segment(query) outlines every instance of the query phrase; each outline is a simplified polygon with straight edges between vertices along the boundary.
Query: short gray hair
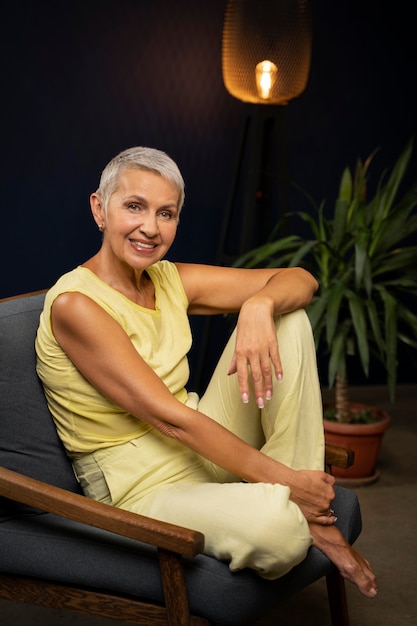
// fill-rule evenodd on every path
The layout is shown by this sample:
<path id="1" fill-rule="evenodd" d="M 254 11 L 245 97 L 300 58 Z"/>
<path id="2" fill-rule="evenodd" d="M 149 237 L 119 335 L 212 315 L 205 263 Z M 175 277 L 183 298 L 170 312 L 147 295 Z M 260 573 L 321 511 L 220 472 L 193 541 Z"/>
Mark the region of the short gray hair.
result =
<path id="1" fill-rule="evenodd" d="M 121 152 L 112 159 L 104 169 L 101 175 L 99 186 L 96 193 L 100 195 L 105 210 L 107 210 L 108 201 L 118 186 L 120 175 L 127 170 L 141 170 L 153 172 L 168 180 L 178 191 L 178 209 L 180 212 L 184 203 L 185 195 L 185 184 L 180 171 L 176 163 L 164 152 L 160 150 L 152 148 L 139 146 L 127 149 Z"/>

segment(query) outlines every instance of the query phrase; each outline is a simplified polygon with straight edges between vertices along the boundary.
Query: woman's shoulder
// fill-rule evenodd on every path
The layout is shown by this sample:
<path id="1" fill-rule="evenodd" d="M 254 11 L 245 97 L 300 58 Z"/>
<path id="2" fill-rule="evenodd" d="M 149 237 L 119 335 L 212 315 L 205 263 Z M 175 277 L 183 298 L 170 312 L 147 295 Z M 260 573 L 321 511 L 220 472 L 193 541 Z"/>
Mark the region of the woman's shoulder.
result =
<path id="1" fill-rule="evenodd" d="M 162 278 L 165 277 L 178 276 L 178 271 L 176 265 L 171 261 L 163 259 L 157 262 L 150 266 L 147 270 L 150 275 L 158 276 Z"/>
<path id="2" fill-rule="evenodd" d="M 167 285 L 176 286 L 177 284 L 181 284 L 181 278 L 175 263 L 167 260 L 161 260 L 147 268 L 147 272 L 153 281 L 154 283 L 158 283 L 162 285 Z"/>
<path id="3" fill-rule="evenodd" d="M 73 291 L 79 291 L 83 293 L 93 288 L 93 287 L 100 279 L 91 271 L 81 266 L 77 266 L 77 267 L 61 275 L 47 293 L 47 297 L 55 299 L 61 293 Z"/>
<path id="4" fill-rule="evenodd" d="M 109 285 L 103 281 L 93 272 L 87 268 L 82 266 L 77 267 L 61 276 L 49 290 L 46 295 L 45 302 L 45 307 L 52 307 L 52 305 L 59 296 L 72 293 L 81 294 L 88 297 L 106 310 L 111 313 L 121 307 L 119 301 L 122 296 Z"/>
<path id="5" fill-rule="evenodd" d="M 187 307 L 188 301 L 178 269 L 175 263 L 168 260 L 161 260 L 149 267 L 147 271 L 156 288 L 157 293 L 159 289 L 167 293 L 171 293 L 171 297 L 180 298 Z"/>

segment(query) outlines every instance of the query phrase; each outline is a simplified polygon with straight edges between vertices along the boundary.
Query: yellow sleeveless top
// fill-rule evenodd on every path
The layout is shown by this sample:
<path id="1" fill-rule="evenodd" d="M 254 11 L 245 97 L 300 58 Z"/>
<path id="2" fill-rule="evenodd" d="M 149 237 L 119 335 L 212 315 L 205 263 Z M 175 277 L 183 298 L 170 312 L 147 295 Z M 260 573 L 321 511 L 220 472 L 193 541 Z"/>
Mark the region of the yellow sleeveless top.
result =
<path id="1" fill-rule="evenodd" d="M 51 328 L 51 307 L 56 297 L 65 292 L 79 292 L 88 296 L 98 304 L 122 326 L 140 355 L 164 382 L 171 392 L 180 401 L 185 402 L 187 398 L 186 384 L 190 375 L 187 354 L 191 346 L 191 332 L 187 313 L 188 301 L 175 264 L 167 261 L 161 261 L 146 269 L 155 287 L 155 310 L 144 308 L 134 303 L 104 282 L 88 269 L 80 266 L 61 277 L 47 293 L 36 338 L 37 372 L 43 384 L 49 408 L 53 416 L 59 436 L 69 454 L 88 453 L 98 449 L 127 442 L 148 432 L 152 427 L 137 419 L 113 403 L 94 388 L 78 371 L 56 341 Z"/>

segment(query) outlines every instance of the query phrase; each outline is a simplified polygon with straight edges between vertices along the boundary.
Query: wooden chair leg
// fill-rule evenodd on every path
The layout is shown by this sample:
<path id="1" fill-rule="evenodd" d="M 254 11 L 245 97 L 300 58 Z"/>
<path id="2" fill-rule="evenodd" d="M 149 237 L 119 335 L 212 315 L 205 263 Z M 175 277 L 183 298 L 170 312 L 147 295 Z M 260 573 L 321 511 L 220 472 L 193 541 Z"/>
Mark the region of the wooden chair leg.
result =
<path id="1" fill-rule="evenodd" d="M 169 626 L 190 626 L 190 618 L 183 566 L 181 556 L 174 554 L 162 549 L 158 549 L 158 555 L 161 571 L 161 575 Z"/>
<path id="2" fill-rule="evenodd" d="M 334 569 L 333 571 L 326 576 L 326 580 L 328 595 L 331 617 L 332 626 L 349 626 L 349 618 L 345 584 L 345 580 L 338 571 Z"/>

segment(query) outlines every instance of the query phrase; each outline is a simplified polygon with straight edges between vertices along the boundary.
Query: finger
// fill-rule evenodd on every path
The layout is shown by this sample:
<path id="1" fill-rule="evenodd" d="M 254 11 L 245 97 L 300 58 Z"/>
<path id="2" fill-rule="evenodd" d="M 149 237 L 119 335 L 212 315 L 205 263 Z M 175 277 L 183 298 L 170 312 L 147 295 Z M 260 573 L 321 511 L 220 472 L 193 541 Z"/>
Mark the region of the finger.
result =
<path id="1" fill-rule="evenodd" d="M 327 526 L 329 526 L 334 525 L 337 520 L 337 515 L 336 517 L 333 513 L 331 516 L 327 515 L 320 516 L 316 518 L 316 521 L 322 525 Z"/>
<path id="2" fill-rule="evenodd" d="M 260 391 L 262 391 L 264 399 L 269 399 L 272 397 L 273 385 L 273 380 L 272 382 L 273 374 L 273 369 L 271 361 L 268 355 L 267 357 L 261 358 L 260 366 L 261 372 L 261 380 Z M 259 397 L 258 395 L 255 397 Z"/>
<path id="3" fill-rule="evenodd" d="M 241 397 L 244 403 L 247 403 L 249 399 L 249 373 L 248 368 L 247 359 L 243 357 L 235 357 L 235 365 Z"/>
<path id="4" fill-rule="evenodd" d="M 252 382 L 253 389 L 256 402 L 259 408 L 263 408 L 265 399 L 264 374 L 258 357 L 250 361 L 250 374 Z"/>
<path id="5" fill-rule="evenodd" d="M 336 480 L 334 476 L 328 473 L 325 473 L 324 476 L 324 482 L 332 486 L 335 484 L 335 480 Z"/>
<path id="6" fill-rule="evenodd" d="M 278 346 L 277 341 L 274 341 L 270 347 L 270 358 L 272 365 L 274 369 L 275 377 L 277 380 L 281 381 L 283 377 L 283 371 L 282 364 L 280 358 Z"/>

